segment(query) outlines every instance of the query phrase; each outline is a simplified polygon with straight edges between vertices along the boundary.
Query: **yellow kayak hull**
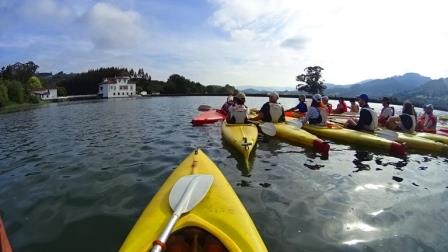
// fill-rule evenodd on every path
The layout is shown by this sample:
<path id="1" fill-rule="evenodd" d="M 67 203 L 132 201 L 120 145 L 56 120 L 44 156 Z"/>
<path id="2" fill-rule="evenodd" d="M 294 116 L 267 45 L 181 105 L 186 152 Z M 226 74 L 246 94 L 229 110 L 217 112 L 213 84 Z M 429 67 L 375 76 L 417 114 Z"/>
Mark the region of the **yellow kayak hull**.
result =
<path id="1" fill-rule="evenodd" d="M 247 166 L 249 165 L 249 158 L 256 144 L 258 136 L 258 130 L 256 126 L 252 124 L 230 124 L 225 121 L 222 124 L 222 134 L 226 142 L 227 142 L 236 150 L 242 155 L 245 161 Z"/>
<path id="2" fill-rule="evenodd" d="M 325 142 L 316 136 L 302 129 L 297 128 L 296 126 L 285 123 L 275 123 L 274 125 L 276 129 L 276 136 L 298 145 L 306 148 L 310 148 L 317 152 L 321 153 L 328 156 L 329 147 L 328 143 Z"/>
<path id="3" fill-rule="evenodd" d="M 374 148 L 383 150 L 387 151 L 393 155 L 400 156 L 405 156 L 405 148 L 399 143 L 382 138 L 370 133 L 348 129 L 334 124 L 330 126 L 332 127 L 313 125 L 309 124 L 305 124 L 302 128 L 320 137 L 334 141 L 343 143 L 348 144 L 353 144 L 370 148 Z"/>
<path id="4" fill-rule="evenodd" d="M 428 139 L 445 144 L 448 144 L 448 137 L 446 136 L 436 134 L 432 133 L 417 132 L 416 135 L 418 137 L 420 137 Z"/>
<path id="5" fill-rule="evenodd" d="M 440 142 L 437 142 L 433 140 L 421 137 L 424 134 L 429 134 L 427 133 L 410 133 L 396 132 L 398 133 L 398 137 L 397 142 L 399 142 L 405 144 L 408 149 L 412 149 L 414 150 L 421 151 L 429 153 L 448 154 L 448 145 Z"/>
<path id="6" fill-rule="evenodd" d="M 199 174 L 208 174 L 214 177 L 213 183 L 208 193 L 202 201 L 189 212 L 181 216 L 174 227 L 173 232 L 186 227 L 198 227 L 208 232 L 217 238 L 230 251 L 259 252 L 268 251 L 249 215 L 236 194 L 217 166 L 199 149 L 189 155 L 172 173 L 149 203 L 128 235 L 120 250 L 122 252 L 139 252 L 148 251 L 152 246 L 153 241 L 157 240 L 171 216 L 172 212 L 168 200 L 171 189 L 178 179 L 186 175 Z"/>

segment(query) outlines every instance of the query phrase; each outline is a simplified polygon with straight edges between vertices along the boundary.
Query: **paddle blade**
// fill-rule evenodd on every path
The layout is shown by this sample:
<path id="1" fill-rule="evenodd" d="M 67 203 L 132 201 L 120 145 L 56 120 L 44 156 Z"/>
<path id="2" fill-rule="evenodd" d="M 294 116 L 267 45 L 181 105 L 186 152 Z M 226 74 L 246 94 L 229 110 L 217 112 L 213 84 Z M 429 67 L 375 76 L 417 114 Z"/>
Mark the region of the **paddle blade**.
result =
<path id="1" fill-rule="evenodd" d="M 201 174 L 199 175 L 191 175 L 185 176 L 178 180 L 171 190 L 169 197 L 169 203 L 174 212 L 180 214 L 188 212 L 193 208 L 205 197 L 209 190 L 212 184 L 214 179 L 212 175 L 205 175 Z"/>
<path id="2" fill-rule="evenodd" d="M 198 111 L 208 111 L 212 109 L 212 107 L 208 105 L 201 105 L 198 107 Z"/>
<path id="3" fill-rule="evenodd" d="M 383 138 L 393 141 L 397 140 L 399 136 L 398 133 L 390 130 L 378 130 L 380 131 L 376 131 L 376 135 Z"/>
<path id="4" fill-rule="evenodd" d="M 276 134 L 276 129 L 273 123 L 268 122 L 264 122 L 259 124 L 258 125 L 263 133 L 269 136 L 275 136 Z"/>
<path id="5" fill-rule="evenodd" d="M 288 123 L 286 124 L 290 124 L 300 129 L 301 128 L 303 127 L 303 124 L 301 120 L 291 120 L 286 122 Z"/>

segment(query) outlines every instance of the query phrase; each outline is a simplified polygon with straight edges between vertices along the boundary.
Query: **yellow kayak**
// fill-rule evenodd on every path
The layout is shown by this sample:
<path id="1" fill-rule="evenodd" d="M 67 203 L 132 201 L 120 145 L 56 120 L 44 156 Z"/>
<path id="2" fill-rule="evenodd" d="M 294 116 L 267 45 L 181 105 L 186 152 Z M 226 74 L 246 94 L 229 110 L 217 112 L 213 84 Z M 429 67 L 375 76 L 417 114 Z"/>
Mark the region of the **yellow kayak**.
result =
<path id="1" fill-rule="evenodd" d="M 422 151 L 430 153 L 448 154 L 448 145 L 425 138 L 421 137 L 420 136 L 425 133 L 407 133 L 399 132 L 397 131 L 398 135 L 398 139 L 395 141 L 405 144 L 408 149 L 413 149 L 418 151 Z"/>
<path id="2" fill-rule="evenodd" d="M 172 214 L 168 198 L 173 185 L 183 176 L 195 174 L 208 174 L 213 176 L 214 180 L 206 196 L 189 212 L 181 216 L 177 222 L 166 244 L 166 251 L 229 251 L 260 252 L 268 251 L 253 222 L 238 197 L 217 166 L 199 149 L 192 153 L 175 169 L 152 199 L 128 235 L 120 250 L 121 252 L 148 251 L 152 246 L 153 241 L 156 241 Z"/>
<path id="3" fill-rule="evenodd" d="M 405 156 L 406 150 L 402 144 L 382 138 L 370 133 L 348 129 L 345 128 L 338 125 L 332 124 L 330 128 L 330 126 L 321 126 L 309 124 L 305 124 L 302 128 L 318 136 L 323 138 L 332 140 L 336 142 L 340 142 L 350 144 L 354 144 L 370 148 L 374 148 L 389 151 L 389 153 L 395 156 Z"/>
<path id="4" fill-rule="evenodd" d="M 428 139 L 445 144 L 448 144 L 448 136 L 438 135 L 440 134 L 429 133 L 421 132 L 417 132 L 416 135 L 418 137 L 420 137 Z"/>
<path id="5" fill-rule="evenodd" d="M 302 129 L 297 128 L 296 126 L 285 123 L 274 123 L 276 130 L 276 135 L 280 138 L 284 139 L 293 143 L 304 147 L 313 149 L 315 151 L 320 153 L 324 155 L 328 155 L 329 149 L 329 144 L 312 134 Z"/>
<path id="6" fill-rule="evenodd" d="M 223 120 L 222 127 L 222 134 L 226 142 L 227 142 L 235 149 L 240 153 L 241 153 L 244 158 L 247 168 L 249 168 L 249 158 L 252 151 L 257 141 L 258 135 L 258 130 L 256 126 L 252 124 L 230 124 Z"/>

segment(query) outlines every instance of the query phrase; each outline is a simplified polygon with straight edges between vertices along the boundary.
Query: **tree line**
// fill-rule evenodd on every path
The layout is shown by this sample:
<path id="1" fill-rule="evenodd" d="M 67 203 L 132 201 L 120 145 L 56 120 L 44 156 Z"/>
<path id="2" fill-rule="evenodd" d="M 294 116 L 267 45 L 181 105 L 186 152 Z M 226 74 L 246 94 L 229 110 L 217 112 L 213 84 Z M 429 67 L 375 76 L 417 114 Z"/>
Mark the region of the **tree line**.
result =
<path id="1" fill-rule="evenodd" d="M 18 62 L 12 65 L 5 66 L 0 69 L 0 107 L 4 107 L 12 104 L 33 103 L 39 103 L 39 99 L 35 96 L 31 94 L 33 90 L 34 91 L 42 89 L 42 84 L 40 79 L 35 76 L 37 71 L 38 67 L 34 62 L 31 61 L 26 63 L 22 63 Z"/>

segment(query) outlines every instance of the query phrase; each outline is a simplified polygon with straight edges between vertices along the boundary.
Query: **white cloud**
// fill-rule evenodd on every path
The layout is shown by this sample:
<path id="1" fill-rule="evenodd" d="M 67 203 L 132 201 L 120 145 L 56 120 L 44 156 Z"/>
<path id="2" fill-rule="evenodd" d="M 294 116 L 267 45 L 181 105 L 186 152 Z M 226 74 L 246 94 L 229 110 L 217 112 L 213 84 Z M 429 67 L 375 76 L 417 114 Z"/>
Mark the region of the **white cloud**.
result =
<path id="1" fill-rule="evenodd" d="M 21 7 L 21 11 L 24 15 L 32 20 L 36 21 L 49 22 L 58 22 L 65 19 L 70 18 L 72 14 L 71 10 L 67 7 L 60 5 L 54 0 L 29 0 L 25 1 Z"/>
<path id="2" fill-rule="evenodd" d="M 116 48 L 131 47 L 137 46 L 142 35 L 143 31 L 139 24 L 140 16 L 136 11 L 123 11 L 109 4 L 103 3 L 96 3 L 93 7 L 84 17 L 86 22 L 89 33 L 97 48 L 104 49 Z"/>
<path id="3" fill-rule="evenodd" d="M 448 10 L 448 2 L 441 0 L 433 0 L 425 2 L 414 0 L 409 1 L 403 0 L 390 1 L 386 0 L 365 1 L 347 0 L 336 1 L 328 0 L 306 1 L 282 0 L 243 1 L 233 0 L 210 0 L 217 7 L 210 19 L 210 23 L 228 33 L 235 43 L 243 43 L 234 34 L 243 30 L 259 43 L 252 44 L 252 50 L 246 50 L 243 59 L 251 58 L 256 60 L 246 62 L 241 68 L 252 69 L 255 62 L 265 62 L 265 68 L 258 66 L 256 71 L 270 72 L 272 65 L 279 66 L 284 74 L 288 74 L 288 79 L 297 74 L 299 70 L 309 65 L 320 65 L 325 68 L 323 73 L 326 80 L 338 83 L 352 83 L 369 78 L 380 78 L 412 71 L 435 77 L 448 76 L 448 68 L 445 61 L 448 56 L 448 30 L 446 14 Z M 278 74 L 273 74 L 266 79 L 259 79 L 264 84 L 285 82 L 287 78 Z M 286 47 L 300 50 L 285 53 L 280 47 Z M 247 75 L 257 75 L 257 73 L 247 71 Z M 254 79 L 250 77 L 242 77 L 246 80 Z"/>

